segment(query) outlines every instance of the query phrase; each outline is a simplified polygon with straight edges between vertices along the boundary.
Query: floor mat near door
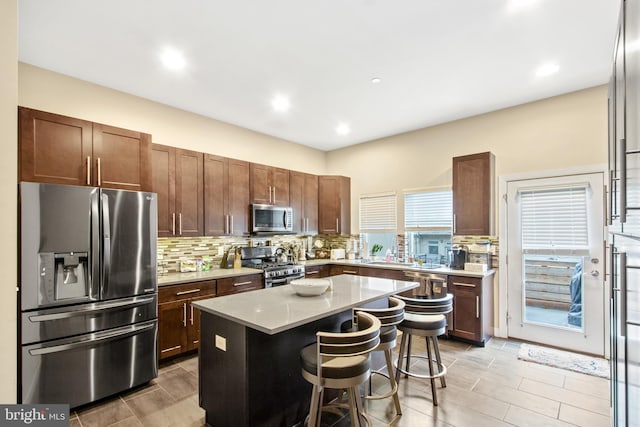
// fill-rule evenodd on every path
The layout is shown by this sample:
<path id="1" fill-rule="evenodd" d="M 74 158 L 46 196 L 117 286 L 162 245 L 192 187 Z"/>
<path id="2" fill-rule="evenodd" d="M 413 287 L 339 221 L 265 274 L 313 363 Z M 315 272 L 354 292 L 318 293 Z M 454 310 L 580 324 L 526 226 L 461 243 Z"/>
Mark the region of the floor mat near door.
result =
<path id="1" fill-rule="evenodd" d="M 546 347 L 523 343 L 520 347 L 518 355 L 518 359 L 586 374 L 605 378 L 609 378 L 609 363 L 606 359 L 574 353 Z"/>

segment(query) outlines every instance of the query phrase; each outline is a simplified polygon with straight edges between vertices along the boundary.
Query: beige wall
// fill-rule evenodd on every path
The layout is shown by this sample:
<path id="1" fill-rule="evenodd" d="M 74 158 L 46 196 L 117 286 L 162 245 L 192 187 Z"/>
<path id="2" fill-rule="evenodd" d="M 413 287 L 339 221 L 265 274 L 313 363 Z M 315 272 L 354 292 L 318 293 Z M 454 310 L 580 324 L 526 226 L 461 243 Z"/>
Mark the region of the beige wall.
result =
<path id="1" fill-rule="evenodd" d="M 19 63 L 19 105 L 153 134 L 153 142 L 275 166 L 317 174 L 326 173 L 326 152 L 310 148 L 205 117 L 57 73 L 26 64 Z"/>
<path id="2" fill-rule="evenodd" d="M 0 291 L 0 324 L 2 328 L 0 340 L 3 344 L 0 353 L 0 403 L 15 403 L 17 395 L 17 353 L 16 349 L 17 333 L 16 295 L 17 275 L 17 125 L 17 114 L 16 110 L 18 86 L 17 56 L 17 0 L 5 0 L 0 2 L 0 77 L 0 139 L 2 150 L 2 156 L 0 156 L 0 198 L 3 202 L 0 211 L 0 257 L 3 267 Z"/>
<path id="3" fill-rule="evenodd" d="M 358 232 L 358 196 L 362 194 L 425 187 L 451 186 L 451 171 L 452 157 L 486 151 L 492 151 L 496 157 L 496 176 L 533 171 L 550 170 L 607 163 L 607 90 L 605 85 L 568 94 L 386 138 L 330 152 L 327 159 L 328 173 L 347 175 L 351 177 L 352 211 L 352 232 Z"/>

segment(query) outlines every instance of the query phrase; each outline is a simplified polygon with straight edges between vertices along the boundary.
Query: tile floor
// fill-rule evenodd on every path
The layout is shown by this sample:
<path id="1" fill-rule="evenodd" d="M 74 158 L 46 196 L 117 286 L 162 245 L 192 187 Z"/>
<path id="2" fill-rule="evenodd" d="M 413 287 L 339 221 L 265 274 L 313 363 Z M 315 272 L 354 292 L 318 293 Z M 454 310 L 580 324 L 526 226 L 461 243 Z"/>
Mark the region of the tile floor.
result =
<path id="1" fill-rule="evenodd" d="M 439 407 L 432 406 L 430 387 L 428 381 L 415 378 L 401 379 L 399 390 L 404 415 L 396 418 L 391 401 L 370 401 L 366 405 L 375 425 L 484 427 L 509 426 L 569 426 L 574 425 L 594 427 L 610 425 L 608 380 L 518 360 L 517 355 L 520 342 L 494 338 L 483 349 L 451 340 L 440 340 L 443 361 L 448 368 L 446 388 L 438 388 Z M 204 411 L 198 406 L 197 383 L 197 355 L 161 365 L 159 376 L 148 385 L 117 397 L 73 411 L 71 421 L 71 427 L 116 426 L 120 427 L 137 426 L 204 426 Z M 384 387 L 384 377 L 374 376 L 374 389 Z M 417 354 L 420 349 L 416 341 L 413 353 Z"/>

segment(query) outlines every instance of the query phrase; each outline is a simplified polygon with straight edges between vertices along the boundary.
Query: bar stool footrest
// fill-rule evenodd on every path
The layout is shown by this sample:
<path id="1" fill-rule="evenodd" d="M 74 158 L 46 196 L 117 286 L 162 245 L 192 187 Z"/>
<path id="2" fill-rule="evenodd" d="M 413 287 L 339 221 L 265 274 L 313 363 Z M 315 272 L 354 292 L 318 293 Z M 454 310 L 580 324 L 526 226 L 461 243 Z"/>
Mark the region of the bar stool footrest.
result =
<path id="1" fill-rule="evenodd" d="M 418 378 L 428 379 L 432 379 L 439 378 L 445 376 L 447 372 L 447 368 L 444 364 L 438 363 L 436 359 L 431 359 L 438 367 L 439 373 L 431 375 L 419 374 L 415 372 L 411 372 L 404 369 L 398 367 L 398 361 L 394 362 L 394 367 L 397 369 L 403 374 Z M 420 355 L 411 355 L 411 358 L 416 358 L 429 360 L 428 356 Z M 405 355 L 402 359 L 404 361 L 408 357 Z"/>

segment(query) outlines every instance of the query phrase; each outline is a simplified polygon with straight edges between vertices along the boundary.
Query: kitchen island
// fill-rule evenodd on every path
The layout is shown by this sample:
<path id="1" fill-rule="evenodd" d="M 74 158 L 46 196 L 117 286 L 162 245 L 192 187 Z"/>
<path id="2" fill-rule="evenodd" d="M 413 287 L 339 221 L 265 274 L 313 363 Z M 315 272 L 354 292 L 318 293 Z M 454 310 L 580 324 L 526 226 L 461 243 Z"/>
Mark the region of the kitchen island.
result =
<path id="1" fill-rule="evenodd" d="M 351 317 L 351 308 L 361 306 L 385 306 L 386 297 L 418 287 L 417 282 L 345 275 L 331 277 L 333 287 L 322 295 L 311 297 L 298 296 L 291 285 L 277 287 L 194 302 L 194 306 L 201 310 L 201 327 L 199 367 L 199 404 L 206 412 L 206 423 L 211 426 L 295 425 L 303 421 L 308 410 L 312 386 L 302 378 L 299 357 L 300 349 L 313 342 L 317 331 L 339 331 L 340 324 Z"/>

